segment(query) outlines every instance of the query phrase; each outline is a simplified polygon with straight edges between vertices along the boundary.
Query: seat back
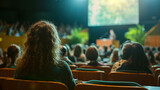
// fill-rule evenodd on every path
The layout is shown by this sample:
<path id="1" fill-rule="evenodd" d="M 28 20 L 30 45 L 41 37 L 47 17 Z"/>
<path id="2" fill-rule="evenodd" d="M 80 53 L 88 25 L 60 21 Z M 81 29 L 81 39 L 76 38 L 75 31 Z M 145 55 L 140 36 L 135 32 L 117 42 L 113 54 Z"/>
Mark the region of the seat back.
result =
<path id="1" fill-rule="evenodd" d="M 111 72 L 110 74 L 109 72 L 108 79 L 111 81 L 130 81 L 139 83 L 141 85 L 147 85 L 152 86 L 150 85 L 155 85 L 154 78 L 154 76 L 150 74 L 144 73 L 134 73 L 120 72 Z"/>
<path id="2" fill-rule="evenodd" d="M 72 70 L 73 76 L 74 78 L 80 80 L 84 81 L 93 80 L 102 80 L 102 77 L 105 72 L 103 71 L 82 71 L 76 70 Z"/>
<path id="3" fill-rule="evenodd" d="M 160 86 L 160 74 L 158 77 L 158 86 Z"/>
<path id="4" fill-rule="evenodd" d="M 59 82 L 49 81 L 38 81 L 28 80 L 24 80 L 9 78 L 3 79 L 5 78 L 0 78 L 0 82 L 3 81 L 3 83 L 0 88 L 2 89 L 0 90 L 68 90 L 68 87 L 64 84 Z"/>
<path id="5" fill-rule="evenodd" d="M 154 71 L 158 68 L 160 68 L 160 65 L 153 65 L 152 67 Z"/>
<path id="6" fill-rule="evenodd" d="M 0 90 L 4 90 L 1 88 L 4 86 L 4 82 L 7 77 L 0 77 Z"/>
<path id="7" fill-rule="evenodd" d="M 80 68 L 86 68 L 93 69 L 97 69 L 105 72 L 105 74 L 103 76 L 103 80 L 107 80 L 107 77 L 111 70 L 111 67 L 109 66 L 92 66 L 87 65 L 83 66 L 80 66 Z"/>
<path id="8" fill-rule="evenodd" d="M 155 80 L 158 85 L 158 77 L 160 74 L 160 68 L 157 68 L 155 71 Z"/>
<path id="9" fill-rule="evenodd" d="M 107 64 L 106 66 L 110 66 L 111 69 L 113 66 L 113 64 L 109 64 L 111 65 Z"/>
<path id="10" fill-rule="evenodd" d="M 73 70 L 77 68 L 79 68 L 75 65 L 69 65 L 71 70 Z"/>
<path id="11" fill-rule="evenodd" d="M 0 77 L 13 77 L 14 76 L 15 68 L 0 68 Z"/>
<path id="12" fill-rule="evenodd" d="M 80 83 L 78 84 L 77 84 L 74 90 L 148 90 L 146 88 L 133 86 L 124 86 L 110 85 L 106 85 L 94 84 L 90 84 Z"/>
<path id="13" fill-rule="evenodd" d="M 87 63 L 73 63 L 79 68 L 80 66 L 87 65 Z"/>

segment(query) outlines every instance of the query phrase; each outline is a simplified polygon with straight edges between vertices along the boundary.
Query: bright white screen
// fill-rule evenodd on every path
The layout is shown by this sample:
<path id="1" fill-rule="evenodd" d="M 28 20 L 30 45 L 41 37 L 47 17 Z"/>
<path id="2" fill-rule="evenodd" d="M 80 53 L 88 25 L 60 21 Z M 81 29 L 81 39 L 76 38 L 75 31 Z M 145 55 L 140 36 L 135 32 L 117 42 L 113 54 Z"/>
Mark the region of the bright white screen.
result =
<path id="1" fill-rule="evenodd" d="M 134 24 L 138 24 L 139 22 L 139 7 L 138 2 L 140 1 L 136 0 L 89 0 L 88 13 L 88 25 L 91 26 L 98 26 L 115 25 L 119 25 Z"/>

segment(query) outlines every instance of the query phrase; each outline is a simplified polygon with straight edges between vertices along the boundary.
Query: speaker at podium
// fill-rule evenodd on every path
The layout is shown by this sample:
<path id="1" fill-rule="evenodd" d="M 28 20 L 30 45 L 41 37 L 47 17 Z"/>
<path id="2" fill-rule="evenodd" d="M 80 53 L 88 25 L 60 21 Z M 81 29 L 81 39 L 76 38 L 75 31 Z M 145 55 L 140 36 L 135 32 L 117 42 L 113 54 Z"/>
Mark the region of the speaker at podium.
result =
<path id="1" fill-rule="evenodd" d="M 110 49 L 110 45 L 114 45 L 116 47 L 114 48 L 119 48 L 120 44 L 119 40 L 115 40 L 105 39 L 97 39 L 96 41 L 96 45 L 101 47 L 102 48 L 104 47 L 102 46 L 107 46 L 108 48 L 109 49 Z"/>
<path id="2" fill-rule="evenodd" d="M 109 49 L 110 49 L 110 45 L 114 45 L 115 48 L 119 48 L 120 44 L 119 40 L 116 40 L 116 34 L 115 34 L 113 29 L 111 29 L 110 32 L 109 38 L 108 39 L 106 38 L 101 39 L 102 38 L 103 37 L 107 35 L 107 33 L 104 33 L 100 38 L 100 39 L 99 39 L 97 40 L 96 41 L 96 45 L 101 47 L 102 48 L 104 47 L 102 46 L 107 46 L 108 48 Z"/>

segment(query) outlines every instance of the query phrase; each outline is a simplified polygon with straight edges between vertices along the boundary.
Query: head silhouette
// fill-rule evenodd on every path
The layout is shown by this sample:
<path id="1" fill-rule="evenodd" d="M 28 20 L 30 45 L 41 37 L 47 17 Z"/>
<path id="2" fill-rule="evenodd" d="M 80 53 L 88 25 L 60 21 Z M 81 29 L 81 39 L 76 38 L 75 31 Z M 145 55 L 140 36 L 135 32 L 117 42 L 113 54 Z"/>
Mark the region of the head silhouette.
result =
<path id="1" fill-rule="evenodd" d="M 34 72 L 35 71 L 43 71 L 43 68 L 50 65 L 56 65 L 57 61 L 59 58 L 60 51 L 59 47 L 60 45 L 60 41 L 55 25 L 47 21 L 39 21 L 31 26 L 27 36 L 27 41 L 25 42 L 25 46 L 23 55 L 21 59 L 21 63 L 17 65 L 22 69 L 20 70 L 26 69 L 26 70 Z"/>

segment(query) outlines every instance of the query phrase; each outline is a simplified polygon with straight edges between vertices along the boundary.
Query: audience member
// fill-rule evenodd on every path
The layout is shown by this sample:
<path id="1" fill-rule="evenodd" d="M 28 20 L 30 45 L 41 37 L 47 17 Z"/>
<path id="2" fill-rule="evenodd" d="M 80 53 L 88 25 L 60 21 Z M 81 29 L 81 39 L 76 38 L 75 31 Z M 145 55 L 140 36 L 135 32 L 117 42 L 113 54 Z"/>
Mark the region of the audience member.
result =
<path id="1" fill-rule="evenodd" d="M 119 59 L 118 49 L 114 49 L 110 57 L 110 62 L 105 65 L 114 65 Z"/>
<path id="2" fill-rule="evenodd" d="M 61 46 L 60 50 L 61 48 L 61 60 L 63 60 L 67 62 L 69 66 L 70 65 L 74 65 L 73 64 L 69 58 L 68 58 L 67 54 L 67 50 L 66 46 Z"/>
<path id="3" fill-rule="evenodd" d="M 67 49 L 67 55 L 70 60 L 74 63 L 78 61 L 77 60 L 76 57 L 71 55 L 71 51 L 69 45 L 67 44 L 65 45 Z"/>
<path id="4" fill-rule="evenodd" d="M 121 52 L 121 57 L 122 59 L 114 64 L 111 71 L 116 71 L 120 66 L 121 68 L 121 65 L 129 59 L 131 55 L 131 51 L 132 49 L 131 44 L 130 46 L 128 42 L 126 43 L 125 43 L 121 46 L 123 46 Z"/>
<path id="5" fill-rule="evenodd" d="M 2 48 L 0 48 L 0 58 L 2 58 L 3 54 Z"/>
<path id="6" fill-rule="evenodd" d="M 155 58 L 153 53 L 150 49 L 150 51 L 148 51 L 147 56 L 148 59 L 151 63 L 153 65 L 157 64 L 155 60 Z"/>
<path id="7" fill-rule="evenodd" d="M 148 46 L 144 48 L 144 50 L 146 54 L 150 51 L 150 46 L 149 48 Z"/>
<path id="8" fill-rule="evenodd" d="M 99 60 L 97 60 L 99 56 L 97 48 L 94 46 L 90 46 L 87 50 L 85 54 L 86 56 L 87 60 L 89 60 L 89 61 L 88 65 L 93 66 L 102 66 L 105 65 L 101 63 L 97 61 Z"/>
<path id="9" fill-rule="evenodd" d="M 150 64 L 149 60 L 148 60 L 146 55 L 144 51 L 142 46 L 138 43 L 129 43 L 124 46 L 129 46 L 130 48 L 129 53 L 130 51 L 130 54 L 128 58 L 126 59 L 127 61 L 122 64 L 121 67 L 120 67 L 115 71 L 127 72 L 142 73 L 148 73 L 153 74 Z M 124 57 L 124 54 L 123 55 Z"/>
<path id="10" fill-rule="evenodd" d="M 159 52 L 155 53 L 154 57 L 155 57 L 156 62 L 160 63 L 160 47 L 158 47 L 158 51 Z"/>
<path id="11" fill-rule="evenodd" d="M 115 47 L 113 46 L 115 45 L 110 45 L 110 49 L 107 54 L 108 59 L 109 58 L 113 51 Z"/>
<path id="12" fill-rule="evenodd" d="M 19 57 L 20 53 L 20 47 L 18 45 L 14 44 L 12 44 L 12 45 L 8 47 L 7 52 L 8 58 L 9 64 L 8 62 L 7 68 L 16 68 L 15 62 L 18 57 Z"/>
<path id="13" fill-rule="evenodd" d="M 83 49 L 81 45 L 79 44 L 77 44 L 74 49 L 73 55 L 76 57 L 78 63 L 79 62 L 86 62 L 86 58 L 84 54 L 83 53 Z"/>
<path id="14" fill-rule="evenodd" d="M 108 47 L 107 46 L 103 46 L 104 51 L 103 58 L 108 58 L 109 57 L 108 54 Z"/>
<path id="15" fill-rule="evenodd" d="M 154 55 L 156 52 L 156 48 L 154 47 L 153 46 L 151 50 Z"/>
<path id="16" fill-rule="evenodd" d="M 1 59 L 2 59 L 2 63 L 0 64 L 0 68 L 2 68 L 6 67 L 8 62 L 7 51 L 5 49 L 3 52 L 3 55 Z"/>
<path id="17" fill-rule="evenodd" d="M 28 33 L 27 37 L 27 41 L 25 42 L 25 46 L 22 57 L 21 57 L 16 69 L 14 78 L 19 79 L 35 80 L 48 81 L 56 81 L 61 82 L 67 85 L 69 89 L 70 90 L 74 90 L 75 82 L 73 78 L 73 76 L 69 66 L 68 65 L 65 61 L 59 60 L 60 58 L 60 41 L 55 25 L 49 22 L 45 21 L 40 21 L 31 26 L 30 30 Z"/>

